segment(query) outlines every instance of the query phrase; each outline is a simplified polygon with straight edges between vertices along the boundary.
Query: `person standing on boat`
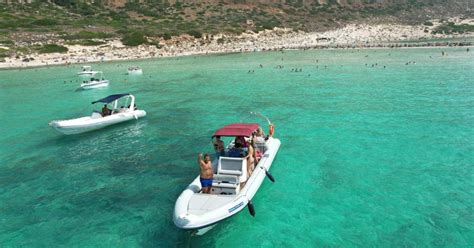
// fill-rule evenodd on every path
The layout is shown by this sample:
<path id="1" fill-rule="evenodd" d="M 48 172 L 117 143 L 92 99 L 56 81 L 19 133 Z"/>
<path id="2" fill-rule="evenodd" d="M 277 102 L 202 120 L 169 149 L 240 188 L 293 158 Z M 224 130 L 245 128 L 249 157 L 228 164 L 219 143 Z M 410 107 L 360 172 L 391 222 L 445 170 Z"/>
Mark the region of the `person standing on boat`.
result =
<path id="1" fill-rule="evenodd" d="M 200 181 L 203 193 L 210 193 L 213 179 L 213 174 L 212 163 L 209 155 L 207 154 L 203 155 L 201 152 L 198 157 L 198 163 L 200 167 Z"/>
<path id="2" fill-rule="evenodd" d="M 220 156 L 224 156 L 225 154 L 224 142 L 222 141 L 220 136 L 216 136 L 215 139 L 214 144 L 214 148 L 216 152 L 216 157 L 218 160 Z"/>
<path id="3" fill-rule="evenodd" d="M 253 141 L 251 141 L 248 147 L 248 153 L 245 159 L 247 159 L 247 177 L 250 177 L 254 169 L 255 165 L 255 150 L 253 145 Z"/>

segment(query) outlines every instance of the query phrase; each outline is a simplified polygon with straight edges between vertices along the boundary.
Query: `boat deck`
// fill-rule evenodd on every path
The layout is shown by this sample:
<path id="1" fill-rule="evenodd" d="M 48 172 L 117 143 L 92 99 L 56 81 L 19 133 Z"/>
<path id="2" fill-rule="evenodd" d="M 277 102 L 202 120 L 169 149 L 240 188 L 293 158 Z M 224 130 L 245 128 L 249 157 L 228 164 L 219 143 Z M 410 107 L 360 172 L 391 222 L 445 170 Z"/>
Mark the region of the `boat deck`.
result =
<path id="1" fill-rule="evenodd" d="M 235 195 L 219 195 L 209 194 L 195 193 L 191 198 L 188 205 L 188 213 L 197 215 L 206 213 L 217 208 L 221 207 L 235 199 Z"/>

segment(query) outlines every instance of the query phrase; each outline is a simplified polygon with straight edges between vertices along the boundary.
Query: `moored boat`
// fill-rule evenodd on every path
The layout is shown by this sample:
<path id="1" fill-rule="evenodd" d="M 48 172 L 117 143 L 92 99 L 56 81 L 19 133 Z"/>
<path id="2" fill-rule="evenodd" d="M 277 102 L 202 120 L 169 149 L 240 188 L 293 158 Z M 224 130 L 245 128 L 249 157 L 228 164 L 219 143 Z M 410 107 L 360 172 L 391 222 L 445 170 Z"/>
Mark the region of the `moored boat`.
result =
<path id="1" fill-rule="evenodd" d="M 219 158 L 214 160 L 212 164 L 213 173 L 212 182 L 210 193 L 203 193 L 200 180 L 200 176 L 196 177 L 180 195 L 175 204 L 173 219 L 176 226 L 183 229 L 192 230 L 202 230 L 207 229 L 219 222 L 236 214 L 248 206 L 250 212 L 253 216 L 255 212 L 251 199 L 252 200 L 266 176 L 272 181 L 275 181 L 268 171 L 270 168 L 281 144 L 280 140 L 273 137 L 273 124 L 269 123 L 270 132 L 268 136 L 259 138 L 256 134 L 260 128 L 257 123 L 236 123 L 224 126 L 216 131 L 213 137 L 235 137 L 235 140 L 230 141 L 226 147 L 225 151 L 220 153 Z M 254 148 L 256 154 L 260 154 L 255 157 L 255 165 L 253 170 L 248 168 L 252 168 L 252 162 L 248 165 L 248 156 L 255 156 L 253 155 L 245 155 L 245 144 L 243 145 L 238 140 L 242 138 Z"/>
<path id="2" fill-rule="evenodd" d="M 100 71 L 99 71 L 95 73 L 93 77 L 92 77 L 87 81 L 83 81 L 80 86 L 80 90 L 81 89 L 85 90 L 97 88 L 106 87 L 109 85 L 109 80 L 107 80 L 103 78 L 103 73 Z"/>
<path id="3" fill-rule="evenodd" d="M 58 120 L 52 121 L 48 124 L 58 131 L 66 135 L 82 133 L 98 129 L 115 124 L 146 116 L 146 112 L 143 110 L 137 109 L 135 102 L 135 97 L 128 93 L 120 94 L 111 95 L 93 102 L 91 104 L 100 103 L 104 103 L 105 105 L 101 112 L 95 111 L 89 116 L 66 120 Z M 125 98 L 124 106 L 119 107 L 119 99 Z M 108 109 L 108 104 L 112 102 L 112 109 Z"/>
<path id="4" fill-rule="evenodd" d="M 134 67 L 129 67 L 127 70 L 127 74 L 132 75 L 138 75 L 143 73 L 141 68 L 137 66 L 132 66 Z"/>
<path id="5" fill-rule="evenodd" d="M 77 75 L 87 77 L 91 77 L 98 73 L 100 71 L 93 71 L 91 66 L 82 66 L 82 70 L 81 71 L 77 73 Z"/>

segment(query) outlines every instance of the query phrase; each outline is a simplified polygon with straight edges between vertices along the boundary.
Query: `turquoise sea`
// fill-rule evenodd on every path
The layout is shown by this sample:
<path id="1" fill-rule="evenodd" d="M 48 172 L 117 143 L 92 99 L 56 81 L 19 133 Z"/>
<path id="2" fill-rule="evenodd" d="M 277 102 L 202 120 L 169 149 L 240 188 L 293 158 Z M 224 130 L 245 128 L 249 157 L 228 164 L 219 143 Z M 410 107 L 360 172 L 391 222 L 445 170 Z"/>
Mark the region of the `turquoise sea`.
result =
<path id="1" fill-rule="evenodd" d="M 111 62 L 92 64 L 95 69 L 102 70 L 111 83 L 108 88 L 86 91 L 75 91 L 80 82 L 75 73 L 80 70 L 80 65 L 0 71 L 0 247 L 379 247 L 472 247 L 474 243 L 474 51 L 467 52 L 465 48 L 418 48 L 413 49 L 321 50 L 270 52 L 171 58 L 126 62 Z M 282 145 L 271 170 L 276 182 L 265 180 L 254 199 L 256 217 L 251 217 L 246 209 L 234 217 L 223 222 L 203 236 L 194 236 L 173 226 L 172 215 L 176 197 L 198 174 L 197 153 L 211 151 L 211 136 L 214 130 L 225 124 L 243 121 L 264 121 L 250 116 L 249 111 L 259 111 L 270 117 L 276 126 L 275 136 L 281 139 Z M 92 108 L 91 101 L 116 93 L 127 93 L 136 95 L 138 107 L 147 110 L 147 118 L 80 135 L 63 136 L 48 126 L 48 121 L 90 115 Z M 126 76 L 126 67 L 140 65 L 145 73 L 141 76 Z"/>

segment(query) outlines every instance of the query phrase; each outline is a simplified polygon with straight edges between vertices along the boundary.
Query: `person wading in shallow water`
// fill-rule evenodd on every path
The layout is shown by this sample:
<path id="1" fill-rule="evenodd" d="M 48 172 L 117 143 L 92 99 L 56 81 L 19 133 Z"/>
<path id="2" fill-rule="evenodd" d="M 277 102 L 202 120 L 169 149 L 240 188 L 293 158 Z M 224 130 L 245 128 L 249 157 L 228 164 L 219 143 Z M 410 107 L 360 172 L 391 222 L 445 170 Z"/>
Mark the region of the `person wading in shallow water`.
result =
<path id="1" fill-rule="evenodd" d="M 210 193 L 213 179 L 213 175 L 212 164 L 210 157 L 208 154 L 203 155 L 201 152 L 198 157 L 198 163 L 200 167 L 200 181 L 202 188 L 202 192 L 207 194 Z"/>

